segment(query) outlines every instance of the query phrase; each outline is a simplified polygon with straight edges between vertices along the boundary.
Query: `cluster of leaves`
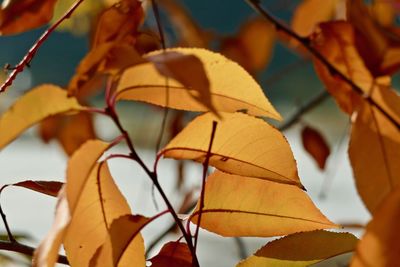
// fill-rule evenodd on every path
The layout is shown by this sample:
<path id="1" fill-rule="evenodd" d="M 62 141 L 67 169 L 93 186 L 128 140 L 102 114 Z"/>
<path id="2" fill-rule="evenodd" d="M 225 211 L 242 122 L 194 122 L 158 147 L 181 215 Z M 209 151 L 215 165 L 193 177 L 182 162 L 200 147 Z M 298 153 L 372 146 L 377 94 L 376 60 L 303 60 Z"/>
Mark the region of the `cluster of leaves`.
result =
<path id="1" fill-rule="evenodd" d="M 218 38 L 222 55 L 205 49 L 217 37 L 200 29 L 182 6 L 172 0 L 158 0 L 180 33 L 180 45 L 188 47 L 157 50 L 161 46 L 158 35 L 141 28 L 147 11 L 138 0 L 123 0 L 104 7 L 93 24 L 90 50 L 80 63 L 67 88 L 46 84 L 34 88 L 21 97 L 0 117 L 0 150 L 33 125 L 39 123 L 43 140 L 57 139 L 69 156 L 65 183 L 25 181 L 13 185 L 26 188 L 58 198 L 54 225 L 34 253 L 33 266 L 53 266 L 59 260 L 59 249 L 63 244 L 70 266 L 146 266 L 144 242 L 140 232 L 147 225 L 167 213 L 172 215 L 185 240 L 167 243 L 156 256 L 150 259 L 152 266 L 200 266 L 196 254 L 199 227 L 222 236 L 285 237 L 268 243 L 252 256 L 240 262 L 237 266 L 307 266 L 341 254 L 355 251 L 351 266 L 395 266 L 400 251 L 395 225 L 400 215 L 399 165 L 395 163 L 400 155 L 400 98 L 392 88 L 390 77 L 400 66 L 398 29 L 393 26 L 394 15 L 389 19 L 386 14 L 395 10 L 395 4 L 376 0 L 372 6 L 367 6 L 360 0 L 305 0 L 295 11 L 292 30 L 268 14 L 257 1 L 249 1 L 264 17 L 251 20 L 233 37 Z M 281 120 L 281 116 L 270 103 L 252 75 L 263 69 L 269 60 L 274 42 L 279 39 L 305 57 L 313 59 L 317 73 L 342 110 L 352 117 L 352 126 L 349 153 L 358 190 L 363 201 L 373 216 L 361 241 L 351 234 L 324 231 L 339 226 L 327 219 L 315 206 L 302 186 L 290 146 L 281 132 L 259 117 Z M 163 148 L 158 153 L 153 169 L 148 168 L 138 154 L 115 109 L 116 104 L 122 100 L 146 102 L 167 108 L 203 113 L 186 126 Z M 185 216 L 178 216 L 159 183 L 157 165 L 161 157 L 201 162 L 204 169 L 202 188 L 196 207 Z M 149 218 L 139 215 L 134 215 L 111 175 L 107 162 L 114 158 L 127 158 L 139 164 L 162 196 L 168 209 Z M 56 2 L 52 0 L 9 1 L 0 11 L 0 31 L 3 35 L 20 33 L 45 24 L 51 20 Z M 305 146 L 323 169 L 329 149 L 316 131 L 305 127 L 303 134 Z M 97 139 L 92 120 L 94 116 L 108 116 L 122 133 L 110 142 Z M 55 27 L 53 25 L 14 70 L 0 89 L 6 90 L 18 73 L 30 63 L 36 51 Z M 104 90 L 105 108 L 89 107 L 88 98 Z M 108 149 L 124 141 L 130 150 L 129 154 L 110 154 Z M 69 17 L 84 1 L 78 0 L 67 13 L 55 22 L 56 26 Z M 2 216 L 9 234 L 10 246 L 18 246 Z M 208 166 L 217 169 L 207 177 Z M 154 11 L 157 16 L 158 8 L 154 0 Z"/>

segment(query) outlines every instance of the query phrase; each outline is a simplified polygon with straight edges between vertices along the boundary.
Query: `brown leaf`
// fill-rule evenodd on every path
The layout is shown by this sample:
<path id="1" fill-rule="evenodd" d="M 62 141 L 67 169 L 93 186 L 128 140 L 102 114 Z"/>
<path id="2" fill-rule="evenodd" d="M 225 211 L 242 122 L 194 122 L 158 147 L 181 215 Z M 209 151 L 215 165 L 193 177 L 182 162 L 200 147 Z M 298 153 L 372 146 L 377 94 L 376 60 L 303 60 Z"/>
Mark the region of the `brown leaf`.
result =
<path id="1" fill-rule="evenodd" d="M 380 267 L 384 267 L 397 266 L 399 261 L 400 249 L 400 233 L 398 230 L 400 215 L 400 188 L 396 187 L 381 203 L 377 209 L 371 222 L 367 226 L 366 230 L 361 240 L 358 244 L 351 263 L 350 267 L 365 267 L 369 266 Z"/>
<path id="2" fill-rule="evenodd" d="M 50 21 L 52 17 L 55 4 L 58 0 L 12 0 L 4 2 L 0 10 L 0 35 L 5 35 L 16 34 L 37 28 L 42 26 L 46 24 Z M 4 3 L 8 3 L 5 6 Z"/>
<path id="3" fill-rule="evenodd" d="M 51 196 L 56 197 L 58 196 L 59 192 L 64 184 L 64 183 L 56 181 L 41 181 L 25 180 L 27 181 L 17 182 L 18 183 L 4 185 L 0 190 L 1 193 L 5 188 L 6 187 L 10 186 L 14 186 L 26 188 L 37 192 Z"/>
<path id="4" fill-rule="evenodd" d="M 208 177 L 206 182 L 204 208 L 202 214 L 200 226 L 205 229 L 223 236 L 250 236 L 265 237 L 278 236 L 295 233 L 301 231 L 310 231 L 320 229 L 338 228 L 338 226 L 329 221 L 315 206 L 311 200 L 304 191 L 295 186 L 284 184 L 248 177 L 227 174 L 220 171 L 217 171 Z M 191 222 L 197 223 L 199 210 L 199 202 L 191 217 Z"/>
<path id="5" fill-rule="evenodd" d="M 237 267 L 251 267 L 274 266 L 289 266 L 304 267 L 309 266 L 341 254 L 352 252 L 355 248 L 358 241 L 356 237 L 349 233 L 338 233 L 319 230 L 314 231 L 297 233 L 270 242 L 260 249 L 253 255 L 238 264 Z"/>
<path id="6" fill-rule="evenodd" d="M 187 245 L 187 244 L 179 242 L 169 242 L 163 246 L 161 250 L 157 255 L 150 259 L 153 267 L 192 267 L 192 256 L 190 250 Z"/>
<path id="7" fill-rule="evenodd" d="M 301 134 L 302 138 L 302 142 L 305 150 L 312 156 L 318 165 L 321 170 L 325 169 L 325 167 L 326 161 L 330 154 L 330 149 L 325 139 L 321 134 L 321 133 L 314 129 L 308 126 L 307 126 L 305 127 L 304 127 Z"/>

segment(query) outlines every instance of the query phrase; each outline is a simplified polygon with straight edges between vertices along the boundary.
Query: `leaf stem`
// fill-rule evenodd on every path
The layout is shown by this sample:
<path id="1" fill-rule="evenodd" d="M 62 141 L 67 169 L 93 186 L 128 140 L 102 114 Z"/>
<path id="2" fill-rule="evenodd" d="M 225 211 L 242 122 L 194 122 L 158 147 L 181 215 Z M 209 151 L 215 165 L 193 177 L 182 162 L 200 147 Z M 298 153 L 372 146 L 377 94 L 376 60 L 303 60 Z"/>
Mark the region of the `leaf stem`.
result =
<path id="1" fill-rule="evenodd" d="M 60 19 L 44 32 L 29 50 L 20 62 L 14 67 L 12 72 L 7 78 L 0 88 L 0 93 L 4 92 L 8 87 L 12 85 L 13 81 L 16 79 L 17 75 L 23 71 L 25 67 L 29 65 L 36 54 L 38 50 L 41 46 L 48 38 L 54 31 L 64 20 L 69 19 L 72 14 L 80 5 L 84 0 L 77 0 L 70 8 Z"/>

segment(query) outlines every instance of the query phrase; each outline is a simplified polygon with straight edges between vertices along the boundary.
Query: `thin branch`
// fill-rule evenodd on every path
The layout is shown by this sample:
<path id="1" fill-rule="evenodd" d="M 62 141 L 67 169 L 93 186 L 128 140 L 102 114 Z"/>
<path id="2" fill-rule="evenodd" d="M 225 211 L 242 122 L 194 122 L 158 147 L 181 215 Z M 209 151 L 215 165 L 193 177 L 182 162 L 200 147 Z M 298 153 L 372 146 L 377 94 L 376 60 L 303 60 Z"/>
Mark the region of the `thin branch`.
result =
<path id="1" fill-rule="evenodd" d="M 272 15 L 265 9 L 261 5 L 259 0 L 244 0 L 267 20 L 274 24 L 277 31 L 281 31 L 294 39 L 300 43 L 305 48 L 317 59 L 328 68 L 328 71 L 342 80 L 351 86 L 352 90 L 360 95 L 371 105 L 378 109 L 388 120 L 395 125 L 398 130 L 400 130 L 400 123 L 398 122 L 369 96 L 366 96 L 363 90 L 348 77 L 339 70 L 330 62 L 316 49 L 311 45 L 309 38 L 300 36 Z"/>
<path id="2" fill-rule="evenodd" d="M 247 253 L 245 244 L 242 238 L 238 237 L 235 237 L 234 240 L 237 246 L 238 250 L 238 252 L 240 260 L 244 259 L 248 256 Z"/>
<path id="3" fill-rule="evenodd" d="M 19 63 L 14 68 L 12 72 L 1 86 L 0 89 L 0 93 L 5 91 L 8 87 L 12 85 L 13 81 L 16 79 L 17 75 L 23 71 L 25 67 L 29 65 L 36 54 L 38 50 L 41 46 L 48 38 L 54 31 L 64 20 L 68 19 L 84 0 L 77 0 L 63 16 L 59 20 L 43 33 Z"/>
<path id="4" fill-rule="evenodd" d="M 23 254 L 30 256 L 34 256 L 33 255 L 35 251 L 37 249 L 23 244 L 17 243 L 19 242 L 14 242 L 0 241 L 0 250 L 3 250 L 15 252 Z M 63 255 L 59 255 L 57 262 L 61 264 L 69 265 L 68 259 L 64 256 Z"/>
<path id="5" fill-rule="evenodd" d="M 17 241 L 16 240 L 13 235 L 11 231 L 8 223 L 6 218 L 6 214 L 4 213 L 1 204 L 1 200 L 0 202 L 0 212 L 2 220 L 6 230 L 9 241 L 13 243 Z M 3 185 L 0 190 L 0 197 L 2 192 L 2 191 L 9 185 Z"/>
<path id="6" fill-rule="evenodd" d="M 317 107 L 320 103 L 329 98 L 329 94 L 325 89 L 317 94 L 307 102 L 300 107 L 294 114 L 281 125 L 277 128 L 282 131 L 286 130 L 298 122 L 304 114 L 308 112 Z"/>
<path id="7" fill-rule="evenodd" d="M 204 208 L 205 190 L 205 186 L 208 168 L 209 166 L 209 162 L 211 155 L 212 146 L 214 141 L 217 125 L 217 121 L 213 121 L 211 135 L 209 145 L 206 156 L 205 160 L 203 163 L 203 168 L 202 185 L 200 199 L 199 213 L 194 238 L 194 248 L 196 252 L 197 247 L 199 230 L 201 221 L 202 213 L 202 212 Z"/>

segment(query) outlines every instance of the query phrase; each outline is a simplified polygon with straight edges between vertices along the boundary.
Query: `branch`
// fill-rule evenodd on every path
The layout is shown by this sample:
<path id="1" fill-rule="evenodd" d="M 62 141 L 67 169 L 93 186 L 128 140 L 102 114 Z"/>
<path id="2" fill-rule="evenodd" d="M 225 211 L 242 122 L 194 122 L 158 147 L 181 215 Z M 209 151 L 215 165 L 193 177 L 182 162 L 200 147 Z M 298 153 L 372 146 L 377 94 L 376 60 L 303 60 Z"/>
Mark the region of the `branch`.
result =
<path id="1" fill-rule="evenodd" d="M 349 78 L 345 75 L 332 64 L 316 49 L 311 45 L 309 38 L 299 36 L 298 34 L 293 31 L 272 15 L 265 9 L 260 5 L 260 0 L 244 0 L 260 14 L 274 25 L 277 31 L 281 31 L 294 39 L 300 43 L 305 48 L 317 59 L 328 68 L 329 72 L 335 75 L 352 87 L 352 90 L 360 95 L 370 104 L 379 110 L 389 121 L 395 125 L 398 130 L 400 130 L 400 124 L 388 113 L 369 96 L 365 95 L 363 90 Z"/>
<path id="2" fill-rule="evenodd" d="M 4 92 L 8 87 L 12 85 L 13 81 L 16 79 L 17 75 L 23 71 L 26 66 L 28 66 L 41 46 L 62 22 L 70 17 L 75 10 L 84 0 L 77 0 L 63 16 L 59 20 L 43 33 L 19 63 L 14 67 L 12 72 L 1 86 L 0 89 L 0 93 Z"/>
<path id="3" fill-rule="evenodd" d="M 17 242 L 0 241 L 0 250 L 4 250 L 9 251 L 16 252 L 30 256 L 34 256 L 33 255 L 35 251 L 37 249 Z M 66 257 L 61 255 L 59 255 L 57 262 L 62 264 L 69 265 L 69 263 Z"/>

